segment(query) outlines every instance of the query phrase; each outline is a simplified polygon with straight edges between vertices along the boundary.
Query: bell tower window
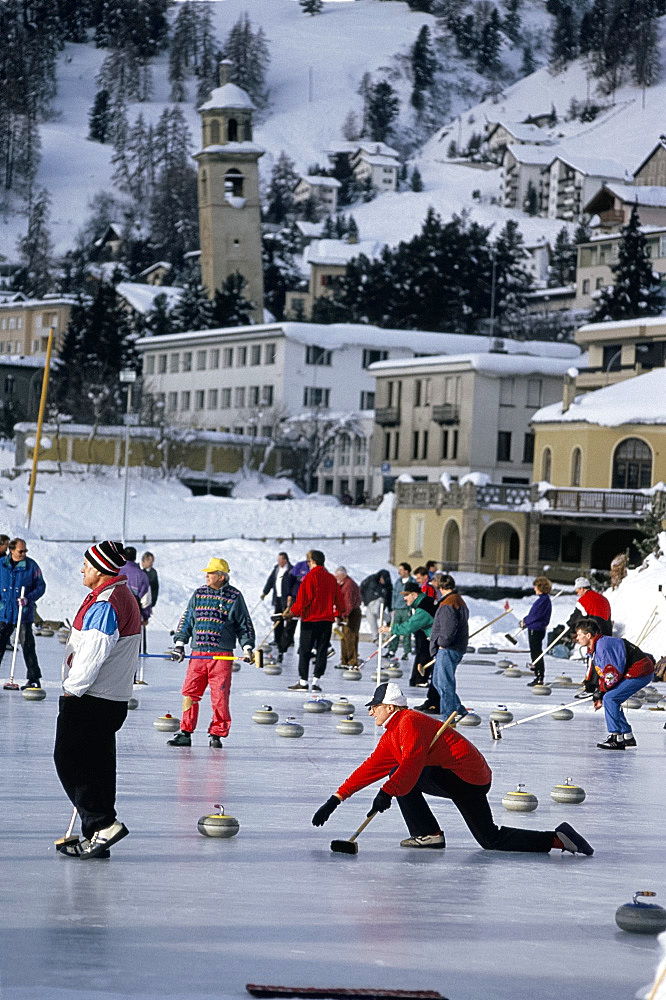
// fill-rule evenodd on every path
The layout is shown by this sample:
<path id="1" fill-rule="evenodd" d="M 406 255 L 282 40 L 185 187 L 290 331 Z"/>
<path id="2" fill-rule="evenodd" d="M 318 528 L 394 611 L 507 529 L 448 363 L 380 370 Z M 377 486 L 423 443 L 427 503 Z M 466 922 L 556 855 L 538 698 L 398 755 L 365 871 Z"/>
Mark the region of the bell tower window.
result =
<path id="1" fill-rule="evenodd" d="M 215 119 L 210 122 L 210 127 L 209 131 L 210 137 L 210 145 L 218 145 L 220 142 L 220 125 L 218 120 Z"/>
<path id="2" fill-rule="evenodd" d="M 225 196 L 243 197 L 243 176 L 241 172 L 232 168 L 225 174 Z"/>
<path id="3" fill-rule="evenodd" d="M 236 142 L 238 139 L 238 121 L 234 118 L 230 118 L 228 122 L 227 130 L 228 134 L 228 142 Z"/>
<path id="4" fill-rule="evenodd" d="M 247 118 L 244 123 L 244 141 L 252 141 L 252 124 L 250 118 Z"/>

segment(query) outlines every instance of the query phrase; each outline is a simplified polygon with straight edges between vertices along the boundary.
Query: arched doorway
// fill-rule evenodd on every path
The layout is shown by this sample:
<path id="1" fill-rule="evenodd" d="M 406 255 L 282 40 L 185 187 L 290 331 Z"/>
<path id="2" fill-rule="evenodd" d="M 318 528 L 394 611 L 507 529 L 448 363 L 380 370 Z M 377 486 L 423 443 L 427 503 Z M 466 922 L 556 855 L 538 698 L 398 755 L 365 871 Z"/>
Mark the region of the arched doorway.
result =
<path id="1" fill-rule="evenodd" d="M 460 533 L 458 525 L 455 520 L 449 520 L 444 528 L 442 539 L 442 560 L 447 570 L 458 570 L 460 543 Z"/>
<path id="2" fill-rule="evenodd" d="M 652 453 L 648 444 L 638 438 L 627 438 L 616 447 L 613 458 L 612 489 L 638 489 L 650 487 L 652 479 Z"/>
<path id="3" fill-rule="evenodd" d="M 520 542 L 518 534 L 512 526 L 506 522 L 496 521 L 490 525 L 481 537 L 480 553 L 481 571 L 501 573 L 516 573 L 520 554 Z"/>
<path id="4" fill-rule="evenodd" d="M 640 556 L 635 546 L 636 539 L 642 537 L 638 531 L 617 528 L 604 532 L 595 539 L 591 546 L 590 559 L 591 568 L 598 570 L 609 570 L 612 559 L 629 548 L 629 562 L 635 564 L 640 561 Z"/>

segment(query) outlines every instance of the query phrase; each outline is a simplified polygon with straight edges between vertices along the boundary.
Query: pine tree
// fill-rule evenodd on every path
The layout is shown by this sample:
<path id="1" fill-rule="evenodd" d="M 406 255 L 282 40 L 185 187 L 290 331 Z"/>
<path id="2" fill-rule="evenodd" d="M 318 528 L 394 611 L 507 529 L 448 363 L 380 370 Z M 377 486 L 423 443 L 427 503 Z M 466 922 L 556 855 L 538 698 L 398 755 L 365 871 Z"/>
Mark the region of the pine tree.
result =
<path id="1" fill-rule="evenodd" d="M 183 288 L 182 294 L 172 310 L 170 316 L 173 332 L 178 333 L 206 329 L 213 327 L 213 311 L 212 304 L 201 284 L 198 268 L 190 267 Z"/>
<path id="2" fill-rule="evenodd" d="M 385 81 L 380 81 L 371 88 L 368 102 L 367 115 L 370 138 L 374 141 L 385 141 L 391 132 L 393 125 L 399 114 L 399 98 L 389 83 Z"/>
<path id="3" fill-rule="evenodd" d="M 538 215 L 539 205 L 538 190 L 530 179 L 527 186 L 523 207 L 523 209 L 528 215 L 533 216 Z"/>
<path id="4" fill-rule="evenodd" d="M 144 317 L 144 330 L 147 335 L 158 336 L 167 335 L 174 332 L 172 318 L 166 293 L 161 293 L 155 296 L 152 306 L 146 313 Z"/>
<path id="5" fill-rule="evenodd" d="M 571 242 L 567 227 L 562 227 L 556 237 L 552 252 L 549 271 L 549 287 L 559 287 L 575 283 L 576 277 L 577 249 L 575 243 Z"/>
<path id="6" fill-rule="evenodd" d="M 361 132 L 357 117 L 355 111 L 349 111 L 345 118 L 342 127 L 342 134 L 344 139 L 348 141 L 355 141 L 359 139 Z"/>
<path id="7" fill-rule="evenodd" d="M 333 155 L 334 166 L 332 172 L 332 176 L 336 178 L 340 183 L 337 202 L 340 207 L 344 207 L 351 204 L 358 198 L 360 191 L 358 182 L 350 164 L 349 156 L 346 154 Z"/>
<path id="8" fill-rule="evenodd" d="M 516 220 L 509 220 L 500 233 L 495 243 L 494 254 L 496 269 L 496 283 L 495 310 L 500 329 L 511 332 L 513 327 L 521 327 L 526 304 L 526 296 L 532 286 L 532 278 L 525 268 L 524 241 Z"/>
<path id="9" fill-rule="evenodd" d="M 663 492 L 654 494 L 650 507 L 642 517 L 640 527 L 642 537 L 635 538 L 635 546 L 644 561 L 651 555 L 662 556 L 659 539 L 663 522 L 666 517 L 666 499 Z"/>
<path id="10" fill-rule="evenodd" d="M 481 74 L 496 74 L 500 67 L 499 53 L 501 44 L 501 23 L 497 9 L 493 7 L 492 11 L 482 30 L 479 40 L 476 61 L 476 70 Z"/>
<path id="11" fill-rule="evenodd" d="M 411 190 L 415 192 L 419 192 L 423 191 L 423 183 L 422 178 L 420 172 L 416 166 L 415 166 L 412 172 L 410 183 Z"/>
<path id="12" fill-rule="evenodd" d="M 617 264 L 613 266 L 614 282 L 611 287 L 603 289 L 598 306 L 593 317 L 594 322 L 610 320 L 630 319 L 661 314 L 663 302 L 658 275 L 653 271 L 647 249 L 647 242 L 641 230 L 638 209 L 634 204 L 629 222 L 622 228 Z"/>
<path id="13" fill-rule="evenodd" d="M 234 25 L 226 39 L 222 51 L 223 57 L 233 62 L 230 74 L 231 81 L 246 91 L 257 108 L 261 110 L 266 108 L 268 101 L 268 94 L 265 88 L 265 77 L 270 61 L 270 55 L 265 35 L 261 26 L 255 32 L 246 11 Z"/>
<path id="14" fill-rule="evenodd" d="M 562 3 L 557 12 L 550 57 L 551 65 L 556 71 L 560 71 L 577 56 L 577 48 L 578 28 L 575 15 L 570 5 Z"/>
<path id="15" fill-rule="evenodd" d="M 359 240 L 359 231 L 358 226 L 353 216 L 350 214 L 347 227 L 347 239 L 350 244 L 356 244 Z"/>
<path id="16" fill-rule="evenodd" d="M 28 226 L 26 235 L 18 241 L 17 248 L 19 252 L 21 264 L 21 272 L 17 279 L 17 286 L 29 296 L 41 298 L 49 291 L 52 279 L 53 259 L 54 250 L 49 227 L 50 198 L 46 190 L 42 189 L 33 200 L 28 217 Z"/>
<path id="17" fill-rule="evenodd" d="M 197 26 L 197 43 L 195 69 L 198 82 L 197 91 L 197 102 L 202 103 L 207 99 L 211 91 L 218 85 L 218 66 L 221 56 L 220 44 L 214 34 L 210 4 L 205 3 L 196 5 L 198 9 Z"/>
<path id="18" fill-rule="evenodd" d="M 282 151 L 273 167 L 267 195 L 267 203 L 266 218 L 268 222 L 280 223 L 285 219 L 286 215 L 292 212 L 294 208 L 294 201 L 293 190 L 299 178 L 294 161 L 288 156 L 286 152 Z"/>
<path id="19" fill-rule="evenodd" d="M 262 249 L 264 292 L 264 304 L 277 320 L 283 319 L 287 290 L 300 288 L 303 279 L 296 261 L 296 241 L 293 229 L 289 228 L 275 233 L 265 233 L 262 239 Z"/>
<path id="20" fill-rule="evenodd" d="M 521 33 L 521 21 L 520 12 L 521 0 L 504 0 L 504 7 L 506 11 L 506 15 L 502 22 L 502 29 L 504 33 L 511 41 L 516 42 L 519 40 Z"/>
<path id="21" fill-rule="evenodd" d="M 93 105 L 89 114 L 89 139 L 104 144 L 109 137 L 111 128 L 111 120 L 110 97 L 109 91 L 103 88 L 96 93 Z"/>
<path id="22" fill-rule="evenodd" d="M 186 68 L 184 63 L 182 50 L 178 47 L 172 44 L 169 55 L 169 66 L 168 79 L 171 84 L 170 99 L 173 103 L 183 103 L 186 99 L 186 89 L 185 85 L 186 73 Z"/>
<path id="23" fill-rule="evenodd" d="M 343 239 L 347 231 L 347 225 L 345 217 L 343 213 L 339 213 L 336 217 L 335 224 L 335 236 L 339 239 Z"/>
<path id="24" fill-rule="evenodd" d="M 631 63 L 632 77 L 635 84 L 647 87 L 658 81 L 660 66 L 658 17 L 654 0 L 635 0 L 632 12 Z"/>
<path id="25" fill-rule="evenodd" d="M 576 247 L 591 240 L 592 232 L 588 220 L 584 217 L 578 222 L 573 235 L 572 242 Z"/>
<path id="26" fill-rule="evenodd" d="M 322 238 L 327 239 L 335 238 L 336 234 L 335 225 L 332 215 L 327 215 L 325 219 L 321 234 Z"/>
<path id="27" fill-rule="evenodd" d="M 437 63 L 430 39 L 430 32 L 428 26 L 423 25 L 411 50 L 411 63 L 413 87 L 411 98 L 412 105 L 419 113 L 423 110 L 424 102 L 424 92 L 429 90 L 434 82 Z"/>
<path id="28" fill-rule="evenodd" d="M 313 16 L 322 12 L 323 6 L 323 0 L 299 0 L 299 4 L 304 12 Z"/>
<path id="29" fill-rule="evenodd" d="M 527 76 L 532 74 L 536 69 L 536 65 L 531 46 L 524 46 L 522 50 L 522 55 L 520 72 L 521 76 Z"/>
<path id="30" fill-rule="evenodd" d="M 580 23 L 578 37 L 578 49 L 581 56 L 587 56 L 593 46 L 595 36 L 592 11 L 589 9 L 583 12 Z"/>
<path id="31" fill-rule="evenodd" d="M 251 324 L 255 305 L 245 298 L 244 291 L 247 285 L 246 279 L 237 271 L 226 279 L 221 288 L 216 291 L 213 306 L 213 327 L 241 326 Z"/>

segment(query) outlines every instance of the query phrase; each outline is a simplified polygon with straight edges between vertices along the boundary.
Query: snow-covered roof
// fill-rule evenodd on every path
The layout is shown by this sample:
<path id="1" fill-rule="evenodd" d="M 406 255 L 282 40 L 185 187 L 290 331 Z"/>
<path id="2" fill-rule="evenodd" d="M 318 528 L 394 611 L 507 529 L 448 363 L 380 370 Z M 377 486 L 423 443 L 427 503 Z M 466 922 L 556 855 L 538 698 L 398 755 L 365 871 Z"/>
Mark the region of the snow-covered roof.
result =
<path id="1" fill-rule="evenodd" d="M 382 141 L 374 142 L 367 140 L 362 140 L 353 144 L 355 151 L 363 151 L 371 155 L 381 155 L 394 158 L 399 158 L 399 152 Z"/>
<path id="2" fill-rule="evenodd" d="M 183 292 L 182 288 L 176 286 L 154 285 L 130 282 L 120 282 L 116 287 L 117 294 L 127 302 L 133 310 L 142 314 L 146 313 L 153 308 L 156 297 L 160 295 L 166 295 L 167 301 L 167 308 L 171 309 L 179 300 Z"/>
<path id="3" fill-rule="evenodd" d="M 665 145 L 661 138 L 660 138 L 659 142 L 652 147 L 649 152 L 632 172 L 634 176 L 638 173 L 653 156 L 658 149 L 664 147 Z"/>
<path id="4" fill-rule="evenodd" d="M 41 354 L 31 355 L 0 354 L 0 365 L 5 365 L 29 368 L 44 368 L 45 364 L 45 355 Z"/>
<path id="5" fill-rule="evenodd" d="M 168 272 L 172 267 L 171 263 L 164 261 L 157 261 L 140 272 L 139 271 L 139 276 L 145 276 L 150 274 L 156 270 L 163 269 Z"/>
<path id="6" fill-rule="evenodd" d="M 373 166 L 392 168 L 397 170 L 400 165 L 395 158 L 384 155 L 377 154 L 361 153 L 358 158 L 361 161 L 369 164 Z"/>
<path id="7" fill-rule="evenodd" d="M 527 165 L 536 165 L 547 166 L 551 164 L 554 158 L 554 153 L 553 146 L 518 144 L 511 143 L 507 147 L 507 152 L 511 154 L 517 162 Z"/>
<path id="8" fill-rule="evenodd" d="M 320 175 L 305 175 L 300 178 L 298 183 L 305 181 L 310 187 L 326 187 L 339 188 L 341 185 L 337 179 L 332 177 Z"/>
<path id="9" fill-rule="evenodd" d="M 666 207 L 666 186 L 653 186 L 631 185 L 607 182 L 595 194 L 585 206 L 585 212 L 606 190 L 625 203 L 633 203 L 647 207 Z"/>
<path id="10" fill-rule="evenodd" d="M 377 241 L 360 241 L 356 243 L 350 243 L 344 240 L 334 239 L 321 239 L 314 241 L 305 248 L 303 255 L 304 264 L 344 266 L 351 260 L 362 254 L 372 261 L 381 254 L 384 244 Z"/>
<path id="11" fill-rule="evenodd" d="M 663 403 L 666 390 L 666 368 L 657 368 L 645 374 L 626 379 L 613 385 L 577 396 L 566 412 L 562 412 L 562 401 L 539 409 L 532 418 L 533 423 L 568 423 L 581 422 L 614 428 L 626 424 L 666 424 L 666 408 Z"/>
<path id="12" fill-rule="evenodd" d="M 525 353 L 511 354 L 482 352 L 459 354 L 442 354 L 425 358 L 411 358 L 382 361 L 372 364 L 368 369 L 374 374 L 379 374 L 391 369 L 406 369 L 417 370 L 439 368 L 468 368 L 490 377 L 505 377 L 511 375 L 548 375 L 561 377 L 571 365 L 571 358 L 534 356 Z"/>
<path id="13" fill-rule="evenodd" d="M 222 153 L 226 155 L 230 153 L 251 153 L 263 155 L 265 151 L 261 146 L 249 141 L 238 141 L 234 142 L 229 142 L 222 144 L 211 144 L 204 147 L 197 153 L 193 154 L 194 159 L 202 153 Z"/>
<path id="14" fill-rule="evenodd" d="M 108 261 L 110 262 L 91 263 L 86 265 L 85 269 L 85 273 L 101 281 L 111 281 L 115 272 L 129 276 L 129 270 L 125 264 L 119 261 Z"/>
<path id="15" fill-rule="evenodd" d="M 561 150 L 551 157 L 551 163 L 558 159 L 573 169 L 588 176 L 594 176 L 624 179 L 626 175 L 626 170 L 621 164 L 611 159 L 586 156 L 569 153 Z"/>
<path id="16" fill-rule="evenodd" d="M 310 222 L 303 220 L 296 220 L 296 227 L 303 236 L 310 238 L 316 238 L 322 235 L 323 224 L 321 223 Z"/>
<path id="17" fill-rule="evenodd" d="M 11 309 L 22 308 L 42 308 L 46 306 L 65 305 L 74 305 L 78 300 L 75 296 L 65 295 L 57 295 L 52 297 L 34 298 L 27 298 L 23 293 L 19 293 L 8 291 L 9 298 L 0 302 L 0 308 L 7 308 Z"/>
<path id="18" fill-rule="evenodd" d="M 216 110 L 220 109 L 254 110 L 255 106 L 246 92 L 235 84 L 231 83 L 227 83 L 222 86 L 212 90 L 209 99 L 199 107 L 198 111 Z"/>
<path id="19" fill-rule="evenodd" d="M 530 143 L 547 142 L 551 141 L 549 135 L 539 127 L 533 124 L 501 120 L 488 123 L 488 140 L 501 127 L 511 134 L 514 138 L 524 143 Z"/>
<path id="20" fill-rule="evenodd" d="M 662 327 L 666 332 L 666 313 L 658 316 L 593 323 L 583 325 L 576 330 L 576 334 L 592 332 L 611 332 L 616 329 L 623 328 L 656 327 Z"/>

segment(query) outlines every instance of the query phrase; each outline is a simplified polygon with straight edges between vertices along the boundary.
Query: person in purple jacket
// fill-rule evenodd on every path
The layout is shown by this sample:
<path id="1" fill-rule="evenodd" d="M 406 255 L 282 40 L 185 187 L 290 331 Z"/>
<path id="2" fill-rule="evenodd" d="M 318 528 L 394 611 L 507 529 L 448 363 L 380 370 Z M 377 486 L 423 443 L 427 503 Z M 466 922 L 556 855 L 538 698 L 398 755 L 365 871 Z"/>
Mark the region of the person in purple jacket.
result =
<path id="1" fill-rule="evenodd" d="M 538 595 L 527 616 L 520 621 L 520 627 L 528 629 L 528 640 L 532 665 L 538 659 L 542 652 L 543 642 L 551 616 L 552 606 L 550 596 L 552 585 L 549 579 L 544 576 L 539 576 L 533 582 L 534 591 Z M 530 669 L 534 669 L 535 677 L 527 686 L 535 686 L 544 682 L 545 670 L 544 659 L 542 658 Z"/>
<path id="2" fill-rule="evenodd" d="M 143 625 L 147 624 L 152 612 L 152 604 L 150 582 L 146 573 L 136 562 L 136 548 L 127 545 L 124 549 L 127 562 L 124 567 L 120 570 L 119 574 L 127 578 L 129 589 L 134 595 L 139 605 Z"/>

